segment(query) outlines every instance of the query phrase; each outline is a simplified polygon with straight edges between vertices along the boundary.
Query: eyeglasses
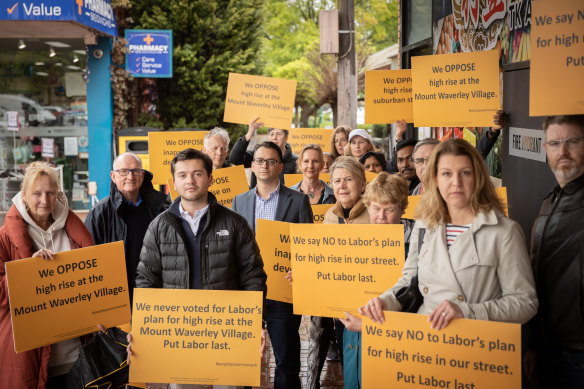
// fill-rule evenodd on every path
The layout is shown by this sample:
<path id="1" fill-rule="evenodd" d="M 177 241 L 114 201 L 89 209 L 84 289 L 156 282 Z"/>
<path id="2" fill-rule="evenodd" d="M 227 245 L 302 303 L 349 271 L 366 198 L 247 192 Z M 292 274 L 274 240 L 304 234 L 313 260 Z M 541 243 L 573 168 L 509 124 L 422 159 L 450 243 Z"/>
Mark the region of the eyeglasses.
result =
<path id="1" fill-rule="evenodd" d="M 572 138 L 553 140 L 545 141 L 544 144 L 546 144 L 549 148 L 553 149 L 557 149 L 561 147 L 562 143 L 565 144 L 568 149 L 571 149 L 577 147 L 581 142 L 584 138 L 584 137 L 574 137 L 576 138 Z"/>
<path id="2" fill-rule="evenodd" d="M 417 165 L 421 165 L 428 162 L 429 160 L 429 158 L 412 158 L 413 163 Z"/>
<path id="3" fill-rule="evenodd" d="M 266 162 L 268 166 L 274 166 L 280 163 L 282 163 L 281 162 L 274 159 L 268 159 L 256 158 L 252 161 L 256 164 L 261 166 L 262 165 Z"/>
<path id="4" fill-rule="evenodd" d="M 210 151 L 214 153 L 218 151 L 222 152 L 223 153 L 228 151 L 228 148 L 224 146 L 220 147 L 215 147 L 209 148 Z"/>
<path id="5" fill-rule="evenodd" d="M 143 173 L 143 169 L 139 168 L 135 169 L 121 169 L 113 170 L 113 171 L 118 173 L 121 176 L 128 176 L 129 173 L 132 173 L 134 177 L 141 176 Z"/>

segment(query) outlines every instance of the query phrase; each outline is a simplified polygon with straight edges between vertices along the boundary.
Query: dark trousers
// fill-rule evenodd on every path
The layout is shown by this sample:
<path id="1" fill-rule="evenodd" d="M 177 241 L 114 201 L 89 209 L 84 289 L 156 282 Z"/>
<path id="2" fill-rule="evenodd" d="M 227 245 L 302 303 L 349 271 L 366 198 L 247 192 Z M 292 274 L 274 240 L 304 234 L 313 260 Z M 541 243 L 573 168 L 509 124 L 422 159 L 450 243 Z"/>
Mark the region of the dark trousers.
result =
<path id="1" fill-rule="evenodd" d="M 266 300 L 265 307 L 265 318 L 276 362 L 275 374 L 274 389 L 301 389 L 300 376 L 300 337 L 298 332 L 301 321 L 301 315 L 293 315 L 293 308 L 292 304 L 280 302 L 272 300 Z"/>
<path id="2" fill-rule="evenodd" d="M 539 353 L 537 364 L 538 377 L 541 388 L 576 389 L 580 389 L 584 387 L 584 350 L 553 348 L 547 348 Z"/>

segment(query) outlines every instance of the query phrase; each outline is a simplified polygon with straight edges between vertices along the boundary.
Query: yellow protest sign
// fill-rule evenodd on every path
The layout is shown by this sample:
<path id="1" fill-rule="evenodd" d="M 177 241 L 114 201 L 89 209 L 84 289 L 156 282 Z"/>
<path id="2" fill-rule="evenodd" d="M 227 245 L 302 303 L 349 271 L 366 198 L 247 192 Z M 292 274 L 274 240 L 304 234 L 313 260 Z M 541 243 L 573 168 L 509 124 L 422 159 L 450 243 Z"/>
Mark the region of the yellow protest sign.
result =
<path id="1" fill-rule="evenodd" d="M 521 328 L 519 324 L 463 319 L 455 319 L 445 328 L 439 331 L 431 329 L 426 315 L 396 312 L 385 312 L 385 320 L 383 324 L 378 324 L 364 317 L 362 332 L 362 383 L 364 388 L 413 388 L 417 387 L 463 389 L 521 388 Z"/>
<path id="2" fill-rule="evenodd" d="M 290 261 L 290 223 L 262 219 L 258 219 L 256 229 L 256 238 L 264 264 L 264 270 L 267 275 L 267 298 L 273 300 L 292 303 L 292 292 L 291 287 L 285 276 L 291 268 Z"/>
<path id="3" fill-rule="evenodd" d="M 311 206 L 313 213 L 313 222 L 316 224 L 322 224 L 324 220 L 324 216 L 328 210 L 330 208 L 335 204 L 315 204 Z"/>
<path id="4" fill-rule="evenodd" d="M 371 172 L 369 171 L 365 171 L 366 180 L 367 184 L 371 182 L 371 181 L 377 177 L 378 173 Z"/>
<path id="5" fill-rule="evenodd" d="M 167 179 L 167 183 L 168 193 L 170 194 L 171 200 L 172 201 L 176 200 L 177 197 L 179 197 L 179 195 L 174 186 L 174 183 L 172 178 L 168 178 L 170 179 Z"/>
<path id="6" fill-rule="evenodd" d="M 249 188 L 243 164 L 236 166 L 218 169 L 213 170 L 212 175 L 214 180 L 208 190 L 215 195 L 219 203 L 229 208 L 231 207 L 231 204 L 234 197 L 249 190 Z"/>
<path id="7" fill-rule="evenodd" d="M 581 0 L 557 0 L 552 2 L 546 1 L 533 1 L 531 19 L 531 50 L 529 100 L 530 106 L 530 116 L 545 116 L 579 114 L 584 114 L 584 57 L 584 8 Z"/>
<path id="8" fill-rule="evenodd" d="M 129 322 L 130 318 L 130 308 L 123 241 L 117 242 L 57 253 L 54 260 L 46 260 L 36 257 L 6 263 L 6 270 L 15 348 L 16 353 L 69 339 L 97 331 L 97 323 L 107 328 Z"/>
<path id="9" fill-rule="evenodd" d="M 403 119 L 407 122 L 413 123 L 413 115 L 412 78 L 410 69 L 402 70 L 378 70 L 366 71 L 365 76 L 365 123 L 372 124 L 380 124 L 393 123 Z"/>
<path id="10" fill-rule="evenodd" d="M 400 278 L 405 254 L 403 225 L 365 225 L 343 224 L 338 225 L 324 224 L 290 224 L 291 259 L 294 279 L 293 288 L 294 313 L 328 317 L 345 317 L 343 312 L 348 311 L 354 312 L 374 296 L 379 296 Z M 315 291 L 319 292 L 315 300 Z"/>
<path id="11" fill-rule="evenodd" d="M 199 290 L 162 289 L 146 289 L 136 288 L 134 292 L 134 305 L 132 317 L 132 354 L 130 368 L 130 382 L 136 382 L 256 386 L 260 386 L 260 355 L 262 304 L 262 292 L 247 291 Z"/>
<path id="12" fill-rule="evenodd" d="M 419 203 L 421 195 L 413 195 L 408 197 L 408 205 L 402 217 L 410 219 L 415 219 L 415 211 Z M 496 187 L 495 190 L 500 199 L 503 204 L 504 210 L 507 217 L 508 215 L 507 188 L 505 187 Z"/>
<path id="13" fill-rule="evenodd" d="M 436 126 L 440 127 L 447 126 L 461 127 L 470 126 L 492 126 L 493 116 L 500 106 L 499 93 L 499 57 L 497 51 L 485 51 L 412 57 L 412 64 L 414 125 L 419 127 Z"/>
<path id="14" fill-rule="evenodd" d="M 508 210 L 507 187 L 496 187 L 495 190 L 504 207 L 505 214 L 508 218 L 509 215 Z"/>
<path id="15" fill-rule="evenodd" d="M 288 142 L 292 148 L 292 152 L 296 154 L 300 157 L 300 153 L 303 147 L 309 144 L 314 144 L 320 146 L 323 152 L 330 152 L 330 139 L 334 130 L 335 129 L 306 128 L 294 128 L 289 130 L 289 137 Z"/>
<path id="16" fill-rule="evenodd" d="M 289 129 L 291 125 L 296 91 L 296 81 L 276 78 L 240 74 L 235 73 L 229 73 L 227 90 L 223 121 L 248 125 L 258 115 L 265 126 L 285 129 Z"/>
<path id="17" fill-rule="evenodd" d="M 421 196 L 422 195 L 410 195 L 412 196 L 408 196 L 408 205 L 402 217 L 403 218 L 411 219 L 415 219 L 415 212 L 420 200 Z"/>
<path id="18" fill-rule="evenodd" d="M 177 153 L 185 149 L 190 148 L 201 150 L 203 147 L 203 140 L 208 131 L 161 131 L 157 132 L 148 132 L 148 139 L 150 171 L 153 173 L 153 184 L 165 185 L 168 178 L 173 179 L 170 167 L 172 160 Z"/>

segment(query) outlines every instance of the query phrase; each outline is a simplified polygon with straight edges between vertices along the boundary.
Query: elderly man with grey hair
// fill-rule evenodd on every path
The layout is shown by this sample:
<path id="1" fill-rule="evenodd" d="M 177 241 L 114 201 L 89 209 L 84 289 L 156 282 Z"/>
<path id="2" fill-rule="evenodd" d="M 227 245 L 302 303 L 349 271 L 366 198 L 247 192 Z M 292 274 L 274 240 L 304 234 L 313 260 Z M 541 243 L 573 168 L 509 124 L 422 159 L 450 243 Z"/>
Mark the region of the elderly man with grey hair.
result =
<path id="1" fill-rule="evenodd" d="M 201 151 L 210 157 L 213 163 L 213 170 L 232 166 L 228 159 L 227 161 L 229 141 L 229 135 L 227 131 L 220 127 L 215 127 L 204 137 L 204 146 Z"/>
<path id="2" fill-rule="evenodd" d="M 126 261 L 126 268 L 131 297 L 133 288 L 135 284 L 136 270 L 143 241 L 148 226 L 153 219 L 169 207 L 169 201 L 166 195 L 154 189 L 152 182 L 153 174 L 143 169 L 140 157 L 132 153 L 125 153 L 120 155 L 114 160 L 111 173 L 110 195 L 99 202 L 88 214 L 85 223 L 96 245 L 123 240 L 124 244 Z"/>

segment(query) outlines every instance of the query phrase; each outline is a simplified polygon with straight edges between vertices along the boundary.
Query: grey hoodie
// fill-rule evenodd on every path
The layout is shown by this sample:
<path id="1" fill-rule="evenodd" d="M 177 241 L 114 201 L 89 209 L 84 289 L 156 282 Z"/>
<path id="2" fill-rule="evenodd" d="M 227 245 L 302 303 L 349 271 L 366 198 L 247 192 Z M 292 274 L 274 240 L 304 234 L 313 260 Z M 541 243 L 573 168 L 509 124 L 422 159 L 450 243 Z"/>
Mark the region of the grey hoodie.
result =
<path id="1" fill-rule="evenodd" d="M 54 221 L 46 231 L 39 227 L 28 212 L 22 196 L 22 192 L 18 192 L 12 200 L 17 209 L 27 225 L 27 229 L 33 245 L 33 252 L 43 249 L 48 249 L 55 253 L 72 250 L 65 228 L 69 210 L 67 197 L 59 190 L 54 210 L 51 215 Z M 51 356 L 49 363 L 49 376 L 63 374 L 67 372 L 71 364 L 77 360 L 81 343 L 79 338 L 73 338 L 52 345 Z"/>
<path id="2" fill-rule="evenodd" d="M 18 192 L 12 200 L 14 204 L 26 223 L 28 232 L 33 244 L 33 252 L 43 249 L 48 249 L 55 253 L 63 251 L 67 251 L 71 249 L 70 242 L 66 233 L 65 229 L 68 213 L 68 204 L 67 199 L 63 193 L 59 191 L 54 211 L 51 214 L 54 220 L 53 224 L 45 231 L 39 226 L 36 223 L 28 213 L 22 196 L 22 192 Z"/>

